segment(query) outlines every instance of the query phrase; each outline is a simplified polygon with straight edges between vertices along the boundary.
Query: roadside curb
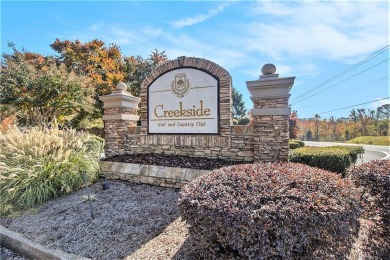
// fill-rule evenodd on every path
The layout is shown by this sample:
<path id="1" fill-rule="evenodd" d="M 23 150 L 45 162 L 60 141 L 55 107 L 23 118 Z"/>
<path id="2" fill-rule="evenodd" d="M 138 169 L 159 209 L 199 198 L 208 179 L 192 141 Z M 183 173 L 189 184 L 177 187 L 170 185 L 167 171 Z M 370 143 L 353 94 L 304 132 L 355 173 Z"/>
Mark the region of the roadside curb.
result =
<path id="1" fill-rule="evenodd" d="M 24 237 L 20 234 L 16 232 L 10 230 L 1 225 L 0 226 L 0 244 L 4 247 L 13 251 L 16 253 L 29 259 L 34 259 L 57 260 L 86 260 L 90 259 L 74 254 L 67 253 L 61 250 L 47 248 L 28 239 Z"/>

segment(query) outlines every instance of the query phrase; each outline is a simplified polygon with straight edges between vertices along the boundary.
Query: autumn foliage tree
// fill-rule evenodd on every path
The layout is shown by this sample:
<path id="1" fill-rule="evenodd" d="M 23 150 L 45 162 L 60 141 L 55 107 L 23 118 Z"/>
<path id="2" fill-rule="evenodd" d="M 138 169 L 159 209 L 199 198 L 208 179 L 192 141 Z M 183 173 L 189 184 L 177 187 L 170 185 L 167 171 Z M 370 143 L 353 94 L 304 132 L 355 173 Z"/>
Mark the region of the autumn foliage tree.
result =
<path id="1" fill-rule="evenodd" d="M 97 39 L 84 43 L 78 40 L 73 41 L 56 39 L 54 43 L 49 46 L 58 53 L 57 62 L 64 63 L 68 70 L 73 71 L 78 75 L 86 76 L 91 80 L 94 103 L 95 108 L 93 113 L 89 113 L 83 112 L 78 114 L 72 121 L 72 126 L 79 127 L 83 121 L 92 121 L 101 119 L 103 108 L 102 103 L 99 99 L 99 95 L 105 95 L 109 94 L 114 90 L 117 83 L 124 80 L 123 63 L 123 58 L 119 47 L 115 44 L 111 44 L 107 47 L 103 41 Z"/>
<path id="2" fill-rule="evenodd" d="M 118 82 L 123 81 L 129 86 L 129 90 L 134 96 L 139 96 L 141 83 L 150 72 L 168 60 L 166 54 L 157 50 L 153 51 L 147 58 L 137 55 L 127 57 L 122 55 L 120 48 L 115 44 L 106 45 L 103 41 L 97 39 L 84 43 L 78 40 L 73 41 L 56 39 L 50 46 L 57 53 L 57 57 L 47 57 L 37 54 L 24 51 L 4 56 L 4 75 L 8 73 L 9 77 L 4 79 L 14 78 L 20 81 L 27 82 L 38 79 L 33 75 L 42 75 L 45 71 L 60 78 L 38 78 L 42 80 L 40 88 L 23 94 L 26 101 L 26 94 L 30 95 L 30 100 L 35 99 L 33 103 L 50 96 L 47 92 L 54 93 L 56 88 L 60 88 L 65 93 L 65 86 L 53 85 L 57 81 L 63 82 L 68 77 L 68 83 L 74 80 L 79 81 L 88 80 L 88 85 L 84 82 L 74 87 L 80 100 L 72 101 L 75 109 L 79 101 L 83 100 L 84 106 L 76 111 L 69 117 L 69 108 L 64 108 L 64 113 L 60 117 L 67 120 L 67 125 L 76 128 L 88 127 L 102 124 L 101 117 L 103 110 L 99 96 L 111 94 Z M 13 82 L 3 86 L 7 91 L 2 90 L 2 98 L 1 115 L 15 114 L 20 107 L 16 108 L 12 111 L 10 104 L 16 105 L 22 99 L 18 97 L 22 84 Z M 20 63 L 18 68 L 11 73 L 12 68 L 17 68 L 11 62 Z M 48 116 L 47 121 L 59 116 L 57 112 L 55 116 Z M 73 94 L 68 94 L 69 101 L 74 98 Z"/>
<path id="3" fill-rule="evenodd" d="M 318 115 L 314 115 L 314 118 L 300 119 L 298 121 L 299 130 L 298 137 L 301 139 L 308 140 L 310 139 L 318 141 L 346 141 L 361 136 L 386 136 L 390 135 L 389 130 L 390 104 L 384 104 L 375 110 L 371 109 L 352 109 L 350 112 L 348 117 L 337 118 L 337 119 L 332 116 L 328 118 L 322 118 Z"/>
<path id="4" fill-rule="evenodd" d="M 50 45 L 59 55 L 57 59 L 65 64 L 68 69 L 72 70 L 79 75 L 83 75 L 90 78 L 95 88 L 96 95 L 103 95 L 110 94 L 118 82 L 124 80 L 122 56 L 120 49 L 117 45 L 113 44 L 106 46 L 104 42 L 96 39 L 82 44 L 79 40 L 71 41 L 67 40 L 63 41 L 56 39 L 54 43 Z"/>
<path id="5" fill-rule="evenodd" d="M 298 137 L 299 130 L 298 125 L 298 118 L 297 111 L 293 111 L 290 115 L 289 120 L 289 135 L 290 139 L 297 139 Z"/>
<path id="6" fill-rule="evenodd" d="M 50 45 L 59 55 L 57 60 L 64 63 L 68 69 L 73 70 L 79 75 L 83 75 L 90 78 L 94 87 L 95 99 L 95 106 L 98 112 L 92 115 L 84 115 L 82 117 L 88 116 L 92 119 L 101 118 L 103 108 L 98 96 L 110 94 L 114 90 L 117 83 L 121 81 L 127 83 L 130 92 L 135 96 L 139 96 L 141 83 L 146 76 L 155 68 L 168 60 L 165 52 L 153 51 L 146 59 L 140 56 L 133 56 L 127 57 L 123 56 L 119 47 L 115 44 L 111 44 L 106 46 L 104 42 L 96 39 L 89 42 L 83 43 L 78 40 L 72 41 L 67 40 L 63 41 L 57 39 L 54 43 Z"/>
<path id="7" fill-rule="evenodd" d="M 390 104 L 385 104 L 377 108 L 376 118 L 377 120 L 377 126 L 379 134 L 380 135 L 388 135 L 389 131 L 390 121 Z"/>
<path id="8" fill-rule="evenodd" d="M 129 90 L 134 96 L 140 96 L 140 90 L 142 82 L 149 73 L 156 68 L 164 63 L 168 61 L 165 51 L 159 52 L 157 49 L 151 53 L 146 59 L 139 55 L 136 56 L 124 57 L 124 81 L 128 84 Z"/>
<path id="9" fill-rule="evenodd" d="M 4 54 L 1 65 L 0 90 L 0 106 L 3 114 L 16 114 L 20 123 L 32 126 L 45 124 L 47 125 L 57 120 L 61 121 L 66 117 L 89 109 L 87 98 L 91 94 L 89 91 L 89 81 L 86 77 L 78 75 L 69 70 L 62 64 L 57 64 L 56 60 L 52 57 L 28 52 L 24 50 L 19 51 L 11 44 L 13 50 L 13 54 Z"/>

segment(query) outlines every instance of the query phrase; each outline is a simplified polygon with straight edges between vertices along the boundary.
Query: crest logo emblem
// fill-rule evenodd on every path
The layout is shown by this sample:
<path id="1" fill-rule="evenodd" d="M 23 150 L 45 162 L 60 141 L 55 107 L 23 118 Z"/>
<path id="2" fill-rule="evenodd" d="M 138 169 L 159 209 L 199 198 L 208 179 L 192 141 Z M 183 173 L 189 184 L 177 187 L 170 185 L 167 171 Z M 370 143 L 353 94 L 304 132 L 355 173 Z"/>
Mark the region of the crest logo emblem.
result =
<path id="1" fill-rule="evenodd" d="M 175 75 L 175 78 L 171 85 L 171 90 L 173 94 L 180 98 L 185 96 L 184 95 L 189 91 L 190 86 L 189 81 L 186 77 L 186 74 L 184 73 L 179 73 Z"/>

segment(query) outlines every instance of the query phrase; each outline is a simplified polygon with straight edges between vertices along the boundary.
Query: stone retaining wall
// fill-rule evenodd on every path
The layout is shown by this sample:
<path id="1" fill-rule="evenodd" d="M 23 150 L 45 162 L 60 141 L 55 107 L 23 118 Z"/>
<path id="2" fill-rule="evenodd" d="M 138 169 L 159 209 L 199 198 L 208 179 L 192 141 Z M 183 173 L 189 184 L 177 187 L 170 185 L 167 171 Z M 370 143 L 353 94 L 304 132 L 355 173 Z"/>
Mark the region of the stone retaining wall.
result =
<path id="1" fill-rule="evenodd" d="M 148 135 L 146 136 L 140 135 L 141 127 L 128 127 L 123 150 L 116 152 L 106 150 L 106 157 L 118 154 L 127 154 L 152 153 L 174 155 L 182 155 L 198 157 L 218 158 L 235 161 L 253 161 L 253 125 L 235 125 L 231 127 L 231 134 L 229 137 L 216 135 Z M 116 148 L 112 144 L 111 148 Z"/>
<path id="2" fill-rule="evenodd" d="M 101 162 L 102 169 L 107 179 L 116 179 L 133 182 L 134 183 L 140 183 L 149 184 L 157 186 L 176 188 L 180 188 L 194 179 L 210 171 L 211 170 L 202 170 L 185 168 L 171 167 L 158 166 L 150 165 L 142 165 L 138 164 L 114 162 L 106 161 Z"/>

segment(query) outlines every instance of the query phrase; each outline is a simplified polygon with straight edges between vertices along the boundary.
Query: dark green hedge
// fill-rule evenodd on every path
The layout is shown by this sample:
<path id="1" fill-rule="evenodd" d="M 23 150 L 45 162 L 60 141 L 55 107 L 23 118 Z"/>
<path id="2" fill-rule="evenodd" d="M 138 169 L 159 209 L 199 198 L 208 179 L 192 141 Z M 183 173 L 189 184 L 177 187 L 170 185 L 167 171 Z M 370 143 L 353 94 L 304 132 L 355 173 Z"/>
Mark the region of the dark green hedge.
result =
<path id="1" fill-rule="evenodd" d="M 296 139 L 291 139 L 290 142 L 294 142 L 298 143 L 300 147 L 305 147 L 305 145 L 304 141 Z"/>
<path id="2" fill-rule="evenodd" d="M 290 141 L 289 144 L 290 149 L 296 149 L 301 147 L 299 143 L 298 142 Z"/>
<path id="3" fill-rule="evenodd" d="M 356 162 L 358 158 L 358 155 L 364 152 L 363 148 L 360 146 L 331 146 L 329 147 L 304 147 L 293 150 L 290 154 L 290 162 L 294 162 L 301 163 L 311 166 L 316 167 L 330 171 L 339 173 L 344 174 L 347 168 Z"/>

